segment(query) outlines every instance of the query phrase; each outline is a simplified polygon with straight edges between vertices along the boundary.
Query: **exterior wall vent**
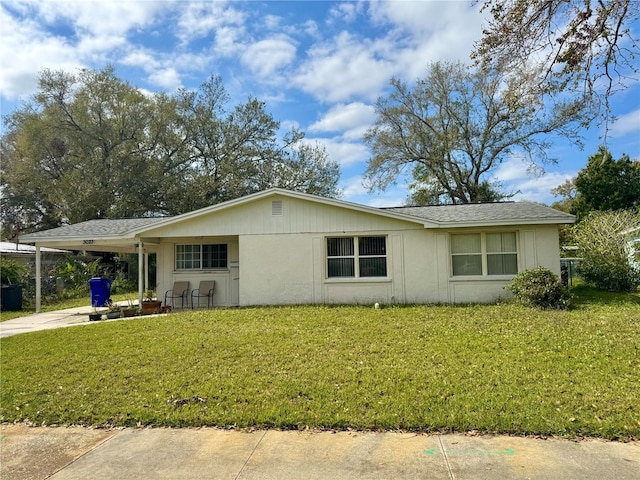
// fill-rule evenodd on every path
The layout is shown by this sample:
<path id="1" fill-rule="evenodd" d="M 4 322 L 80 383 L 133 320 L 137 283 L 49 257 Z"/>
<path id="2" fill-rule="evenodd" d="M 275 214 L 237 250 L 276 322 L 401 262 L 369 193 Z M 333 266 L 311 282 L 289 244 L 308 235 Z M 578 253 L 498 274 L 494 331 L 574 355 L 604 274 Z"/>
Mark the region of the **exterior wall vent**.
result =
<path id="1" fill-rule="evenodd" d="M 276 201 L 272 201 L 272 216 L 282 216 L 283 214 L 283 205 L 281 200 L 274 200 Z"/>

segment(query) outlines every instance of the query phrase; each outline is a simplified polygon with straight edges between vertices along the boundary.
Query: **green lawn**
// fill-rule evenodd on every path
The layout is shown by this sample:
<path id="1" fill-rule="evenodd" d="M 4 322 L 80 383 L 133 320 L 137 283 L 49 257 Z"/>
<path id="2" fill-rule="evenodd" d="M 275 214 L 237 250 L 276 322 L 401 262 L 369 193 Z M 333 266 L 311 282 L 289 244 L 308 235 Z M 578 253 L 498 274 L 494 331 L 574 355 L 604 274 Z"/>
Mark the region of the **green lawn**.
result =
<path id="1" fill-rule="evenodd" d="M 469 431 L 596 437 L 625 440 L 640 438 L 640 295 L 598 295 L 588 288 L 578 288 L 578 306 L 571 311 L 539 311 L 509 304 L 488 306 L 425 306 L 382 308 L 321 306 L 235 309 L 179 313 L 162 317 L 134 319 L 25 334 L 1 339 L 1 374 L 0 418 L 3 422 L 28 421 L 37 424 L 196 426 L 354 429 L 436 431 Z"/>

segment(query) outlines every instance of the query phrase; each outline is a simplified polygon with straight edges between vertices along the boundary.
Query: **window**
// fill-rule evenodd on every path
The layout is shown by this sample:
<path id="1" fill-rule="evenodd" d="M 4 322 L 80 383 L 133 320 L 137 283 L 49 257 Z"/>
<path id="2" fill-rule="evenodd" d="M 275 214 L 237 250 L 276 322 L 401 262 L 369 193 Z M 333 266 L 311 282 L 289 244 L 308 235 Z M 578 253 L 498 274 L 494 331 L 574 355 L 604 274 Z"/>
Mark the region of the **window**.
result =
<path id="1" fill-rule="evenodd" d="M 227 244 L 194 244 L 192 245 L 176 245 L 176 270 L 197 269 L 208 269 L 227 268 Z"/>
<path id="2" fill-rule="evenodd" d="M 337 237 L 327 238 L 327 274 L 329 278 L 344 277 L 387 277 L 386 238 L 383 236 L 369 236 L 367 237 Z"/>
<path id="3" fill-rule="evenodd" d="M 515 233 L 488 233 L 486 236 L 487 262 L 487 275 L 501 275 L 516 274 L 518 270 L 517 261 L 517 256 L 516 237 Z"/>
<path id="4" fill-rule="evenodd" d="M 516 274 L 518 269 L 516 232 L 502 232 L 495 233 L 453 234 L 451 238 L 452 271 L 454 276 L 510 275 Z"/>

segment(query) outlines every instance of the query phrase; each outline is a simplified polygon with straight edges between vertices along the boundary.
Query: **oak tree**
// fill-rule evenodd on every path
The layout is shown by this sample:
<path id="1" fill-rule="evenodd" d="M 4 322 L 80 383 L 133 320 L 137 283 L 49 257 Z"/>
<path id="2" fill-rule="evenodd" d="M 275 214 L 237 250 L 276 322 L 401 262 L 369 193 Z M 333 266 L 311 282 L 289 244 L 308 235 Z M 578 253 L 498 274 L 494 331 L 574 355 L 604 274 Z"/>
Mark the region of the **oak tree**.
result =
<path id="1" fill-rule="evenodd" d="M 277 186 L 330 197 L 338 194 L 339 167 L 320 145 L 312 146 L 303 142 L 304 132 L 294 131 L 278 139 L 280 125 L 267 110 L 265 103 L 250 96 L 245 102 L 231 107 L 220 76 L 212 76 L 195 91 L 183 89 L 173 94 L 162 93 L 148 94 L 117 77 L 112 66 L 99 71 L 82 69 L 76 75 L 61 71 L 44 70 L 39 77 L 39 89 L 32 100 L 5 118 L 6 129 L 0 140 L 0 183 L 3 195 L 0 201 L 3 236 L 10 237 L 16 233 L 54 227 L 64 222 L 75 223 L 89 219 L 178 214 Z"/>
<path id="2" fill-rule="evenodd" d="M 383 190 L 409 169 L 413 177 L 410 194 L 412 203 L 464 203 L 499 200 L 510 195 L 493 177 L 496 168 L 512 154 L 522 155 L 534 167 L 546 161 L 554 161 L 547 156 L 553 133 L 577 140 L 577 127 L 583 115 L 581 102 L 558 101 L 554 104 L 544 103 L 529 91 L 520 78 L 516 81 L 490 69 L 470 69 L 459 63 L 436 62 L 431 65 L 426 76 L 411 86 L 395 78 L 390 81 L 392 93 L 377 100 L 375 124 L 365 133 L 364 140 L 372 152 L 365 174 L 365 181 L 370 189 Z"/>
<path id="3" fill-rule="evenodd" d="M 640 18 L 640 1 L 631 0 L 482 0 L 483 11 L 489 12 L 489 22 L 480 41 L 475 46 L 473 56 L 481 65 L 511 74 L 521 71 L 538 71 L 538 95 L 564 95 L 572 93 L 592 105 L 605 121 L 611 120 L 609 101 L 610 96 L 625 86 L 625 80 L 636 75 L 639 69 L 636 58 L 640 51 L 640 43 L 631 25 Z"/>

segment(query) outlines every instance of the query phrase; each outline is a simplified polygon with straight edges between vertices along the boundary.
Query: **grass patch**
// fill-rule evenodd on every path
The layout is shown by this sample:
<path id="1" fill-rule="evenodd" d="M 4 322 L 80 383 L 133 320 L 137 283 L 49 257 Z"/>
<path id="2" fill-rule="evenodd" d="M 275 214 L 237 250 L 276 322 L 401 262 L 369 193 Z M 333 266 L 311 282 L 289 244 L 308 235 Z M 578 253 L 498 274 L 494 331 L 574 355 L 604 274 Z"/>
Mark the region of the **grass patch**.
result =
<path id="1" fill-rule="evenodd" d="M 163 317 L 145 318 L 24 334 L 2 339 L 0 421 L 26 421 L 42 424 L 193 426 L 302 428 L 434 431 L 478 431 L 524 435 L 590 436 L 624 440 L 640 438 L 640 296 L 590 298 L 591 289 L 580 290 L 577 307 L 569 311 L 540 311 L 510 304 L 486 306 L 419 306 L 382 309 L 322 306 L 238 309 L 178 313 Z"/>

